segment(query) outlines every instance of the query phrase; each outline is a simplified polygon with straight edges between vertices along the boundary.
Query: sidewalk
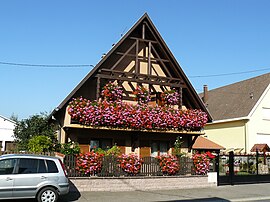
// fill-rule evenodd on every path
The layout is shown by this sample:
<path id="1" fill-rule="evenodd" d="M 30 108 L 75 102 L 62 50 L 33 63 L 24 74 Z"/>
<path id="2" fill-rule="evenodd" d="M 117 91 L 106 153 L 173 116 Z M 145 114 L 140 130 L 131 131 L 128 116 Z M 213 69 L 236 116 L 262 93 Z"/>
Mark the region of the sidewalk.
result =
<path id="1" fill-rule="evenodd" d="M 200 201 L 204 202 L 225 201 L 239 202 L 246 201 L 270 201 L 270 183 L 266 183 L 262 184 L 237 185 L 231 186 L 223 186 L 207 188 L 203 188 L 171 190 L 147 191 L 140 191 L 140 190 L 129 192 L 84 192 L 80 193 L 72 192 L 67 196 L 63 197 L 59 200 L 61 202 L 74 201 L 85 202 L 90 201 L 107 202 L 105 201 L 114 202 L 129 201 L 133 202 L 154 201 L 184 201 L 189 202 L 194 201 L 198 202 Z"/>

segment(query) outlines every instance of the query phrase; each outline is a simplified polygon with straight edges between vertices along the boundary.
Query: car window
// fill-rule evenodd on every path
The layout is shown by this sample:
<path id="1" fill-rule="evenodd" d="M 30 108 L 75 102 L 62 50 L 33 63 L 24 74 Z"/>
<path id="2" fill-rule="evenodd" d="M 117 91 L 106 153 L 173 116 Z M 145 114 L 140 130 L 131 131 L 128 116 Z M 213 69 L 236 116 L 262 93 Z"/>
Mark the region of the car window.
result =
<path id="1" fill-rule="evenodd" d="M 38 173 L 47 173 L 46 164 L 45 166 L 45 161 L 40 159 L 39 161 L 38 168 Z"/>
<path id="2" fill-rule="evenodd" d="M 49 174 L 50 173 L 58 173 L 58 169 L 54 161 L 50 160 L 46 160 L 48 169 Z"/>
<path id="3" fill-rule="evenodd" d="M 14 167 L 16 160 L 17 159 L 2 159 L 4 160 L 0 160 L 0 175 L 11 174 L 13 173 Z"/>
<path id="4" fill-rule="evenodd" d="M 19 160 L 19 166 L 18 173 L 20 174 L 24 174 L 37 173 L 38 163 L 38 159 L 30 159 L 26 158 L 22 158 L 20 159 Z"/>

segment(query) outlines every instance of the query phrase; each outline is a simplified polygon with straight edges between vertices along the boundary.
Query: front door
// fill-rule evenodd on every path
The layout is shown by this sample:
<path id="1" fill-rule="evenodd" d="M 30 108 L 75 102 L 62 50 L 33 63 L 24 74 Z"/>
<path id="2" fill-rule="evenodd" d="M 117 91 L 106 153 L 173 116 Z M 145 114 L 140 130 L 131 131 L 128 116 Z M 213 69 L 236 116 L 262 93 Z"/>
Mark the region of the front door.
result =
<path id="1" fill-rule="evenodd" d="M 2 159 L 4 160 L 0 160 L 0 198 L 3 198 L 12 197 L 13 192 L 14 174 L 13 175 L 14 168 L 16 161 L 16 159 Z"/>

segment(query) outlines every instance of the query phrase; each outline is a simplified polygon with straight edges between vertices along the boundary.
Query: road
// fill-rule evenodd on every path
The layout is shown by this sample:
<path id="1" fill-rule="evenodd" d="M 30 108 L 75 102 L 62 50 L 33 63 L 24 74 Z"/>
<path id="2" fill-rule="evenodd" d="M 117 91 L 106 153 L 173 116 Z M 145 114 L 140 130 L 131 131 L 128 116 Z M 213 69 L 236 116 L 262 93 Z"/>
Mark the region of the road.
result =
<path id="1" fill-rule="evenodd" d="M 145 191 L 141 190 L 124 192 L 71 192 L 67 195 L 60 198 L 59 202 L 71 202 L 75 201 L 80 202 L 87 202 L 91 201 L 100 202 L 128 202 L 155 202 L 160 202 L 164 201 L 171 202 L 222 202 L 242 202 L 246 201 L 259 202 L 270 202 L 270 183 L 266 183 L 264 184 L 253 184 L 247 185 L 223 186 L 208 188 L 185 189 L 171 190 L 165 190 Z M 10 202 L 16 201 L 21 202 L 32 202 L 35 200 L 7 200 Z"/>

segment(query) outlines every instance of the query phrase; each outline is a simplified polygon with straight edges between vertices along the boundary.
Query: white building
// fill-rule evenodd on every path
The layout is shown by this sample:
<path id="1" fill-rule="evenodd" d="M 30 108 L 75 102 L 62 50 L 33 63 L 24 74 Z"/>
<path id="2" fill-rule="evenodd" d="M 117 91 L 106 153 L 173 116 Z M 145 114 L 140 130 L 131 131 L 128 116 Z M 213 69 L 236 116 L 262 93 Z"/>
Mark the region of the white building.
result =
<path id="1" fill-rule="evenodd" d="M 223 146 L 228 150 L 234 150 L 249 153 L 255 144 L 265 144 L 270 145 L 270 72 L 259 76 L 208 91 L 206 87 L 204 94 L 201 94 L 209 111 L 213 118 L 213 122 L 206 125 L 205 128 L 205 133 L 210 140 Z"/>
<path id="2" fill-rule="evenodd" d="M 4 117 L 0 115 L 0 147 L 1 151 L 9 150 L 13 148 L 14 146 L 14 139 L 13 135 L 14 135 L 13 131 L 16 125 L 16 122 L 7 118 Z"/>

